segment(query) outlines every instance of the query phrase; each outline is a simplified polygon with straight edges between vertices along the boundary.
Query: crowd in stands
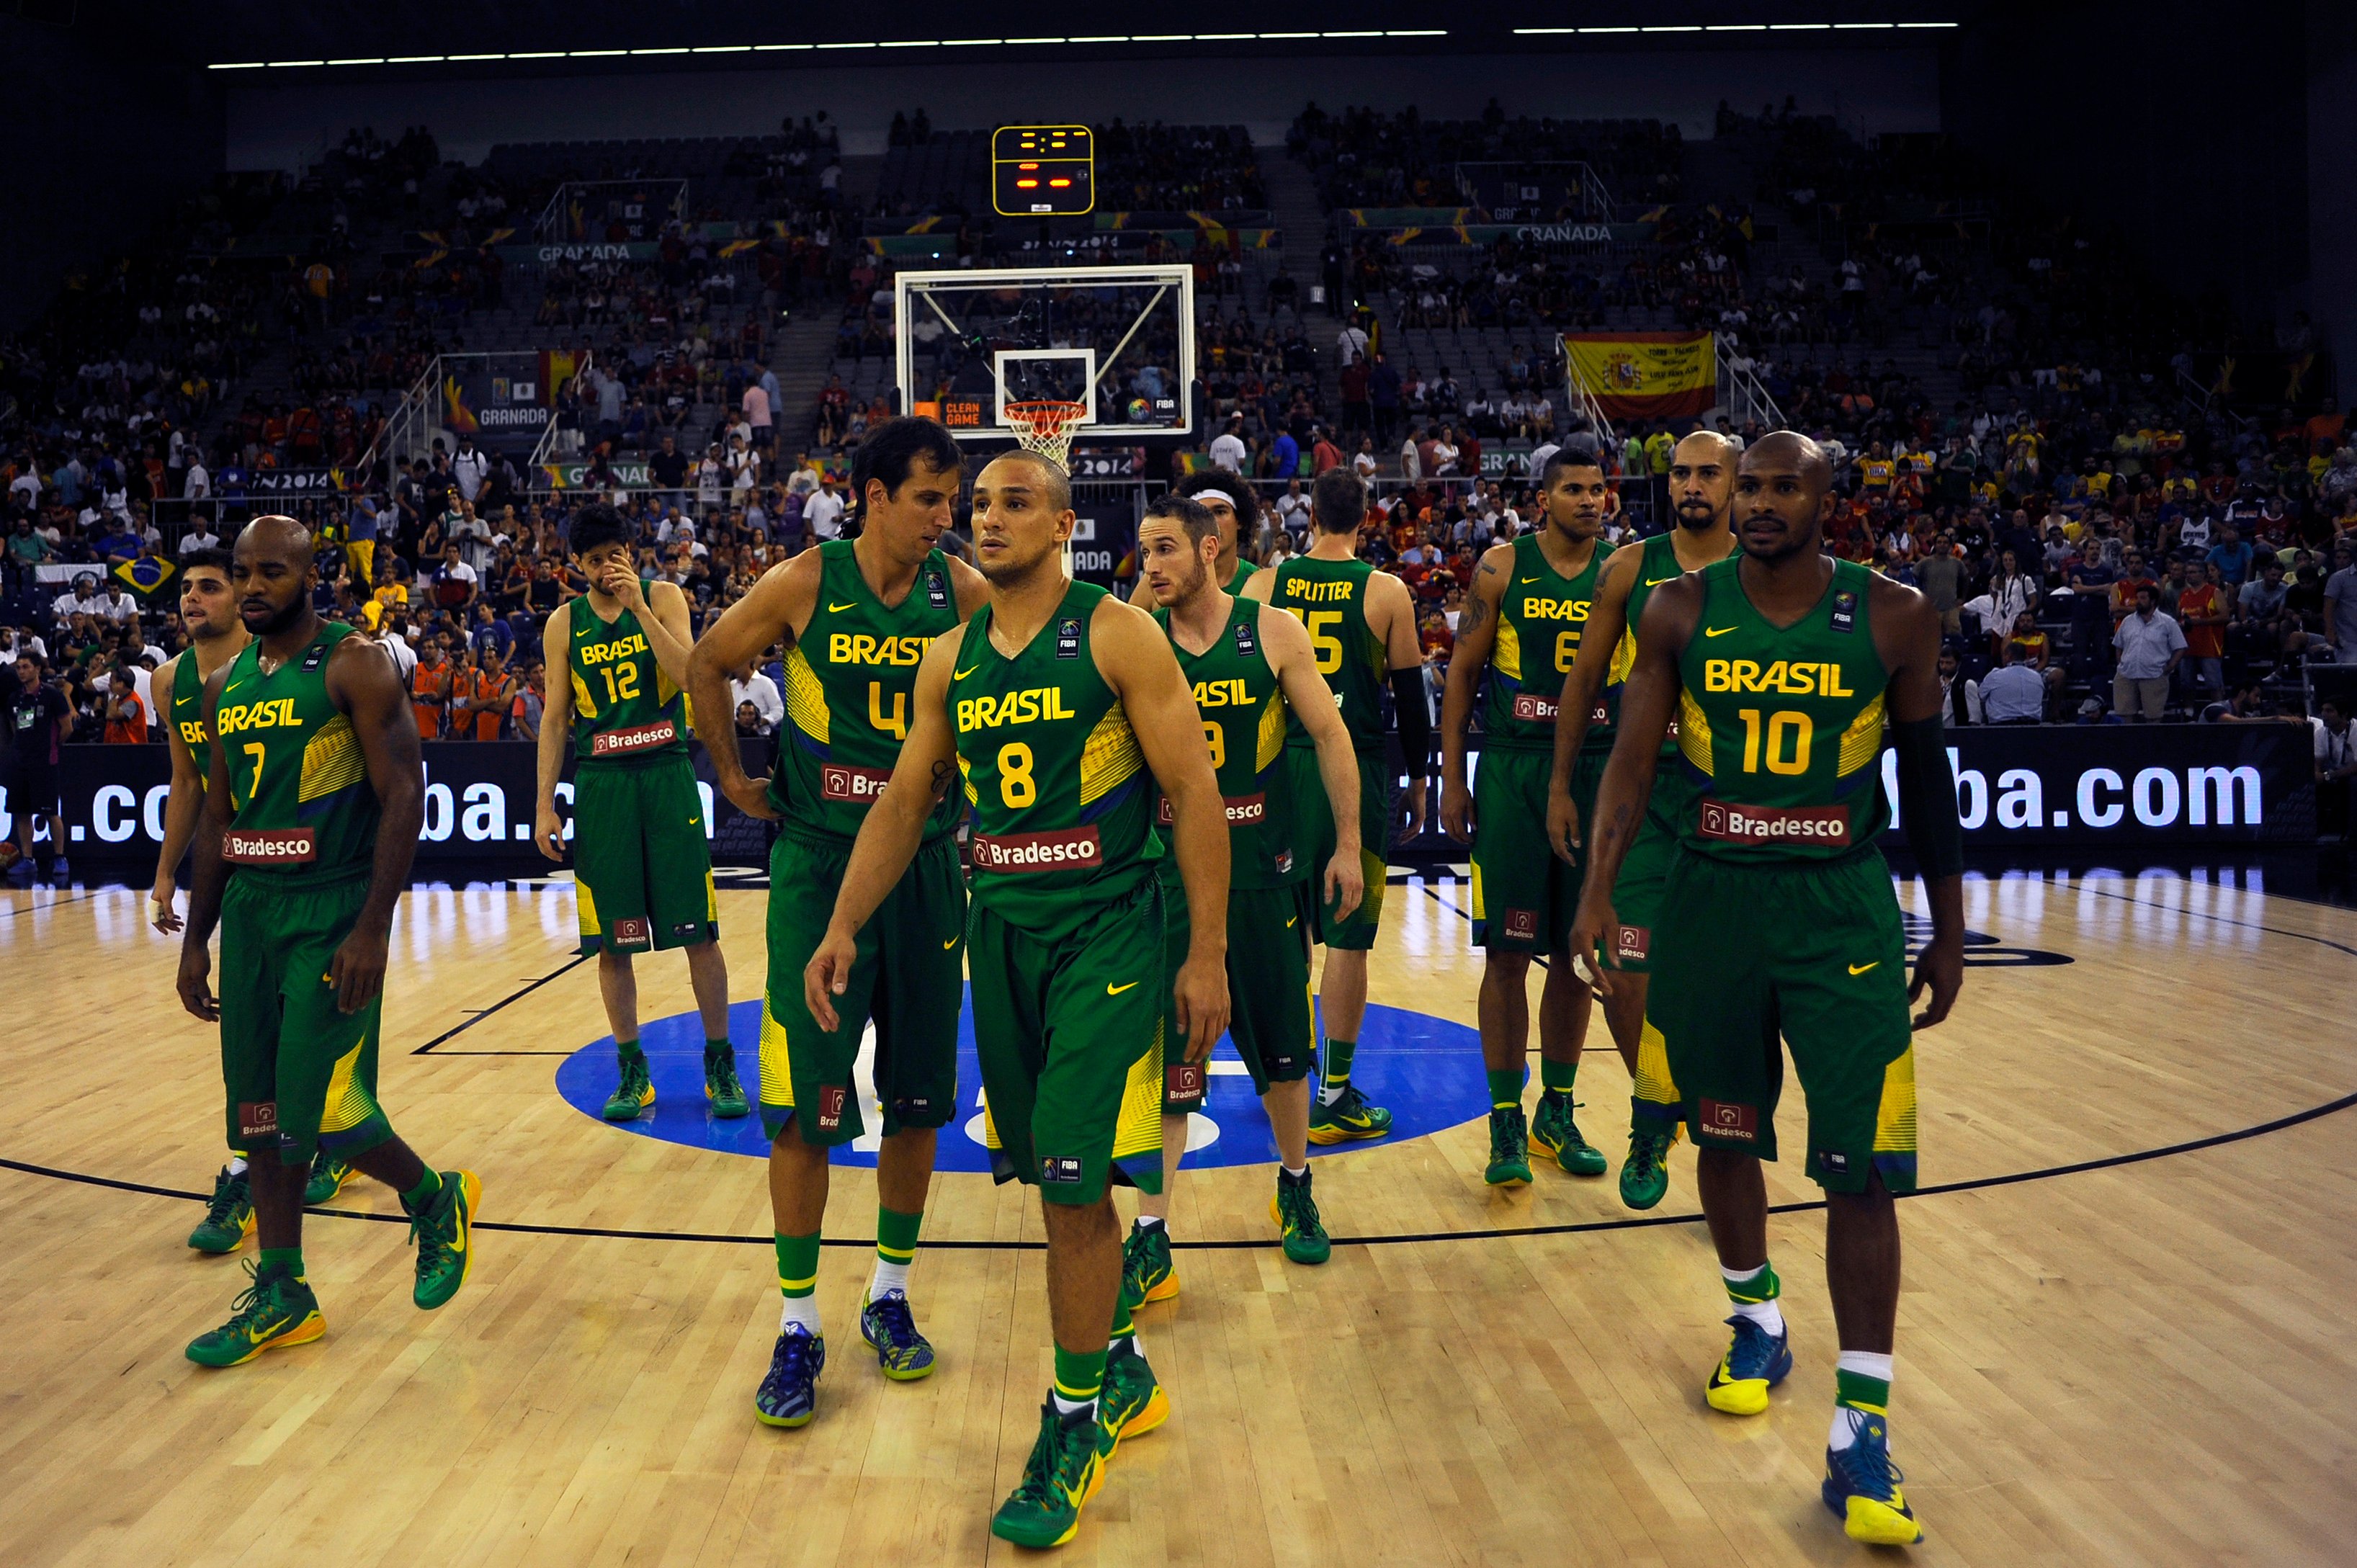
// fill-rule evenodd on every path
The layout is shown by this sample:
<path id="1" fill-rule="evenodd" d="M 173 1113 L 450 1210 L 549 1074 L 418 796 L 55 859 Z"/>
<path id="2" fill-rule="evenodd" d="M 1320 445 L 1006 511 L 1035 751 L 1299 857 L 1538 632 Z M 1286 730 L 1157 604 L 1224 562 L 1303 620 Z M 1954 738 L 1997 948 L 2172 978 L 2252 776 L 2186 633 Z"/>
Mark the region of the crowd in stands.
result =
<path id="1" fill-rule="evenodd" d="M 1336 116 L 1310 102 L 1287 131 L 1287 148 L 1308 164 L 1329 209 L 1372 207 L 1453 208 L 1467 204 L 1455 175 L 1457 165 L 1475 163 L 1587 163 L 1619 201 L 1648 205 L 1678 200 L 1682 189 L 1680 127 L 1655 120 L 1596 122 L 1509 116 L 1493 97 L 1475 122 L 1426 122 L 1413 105 L 1394 113 L 1351 106 Z"/>

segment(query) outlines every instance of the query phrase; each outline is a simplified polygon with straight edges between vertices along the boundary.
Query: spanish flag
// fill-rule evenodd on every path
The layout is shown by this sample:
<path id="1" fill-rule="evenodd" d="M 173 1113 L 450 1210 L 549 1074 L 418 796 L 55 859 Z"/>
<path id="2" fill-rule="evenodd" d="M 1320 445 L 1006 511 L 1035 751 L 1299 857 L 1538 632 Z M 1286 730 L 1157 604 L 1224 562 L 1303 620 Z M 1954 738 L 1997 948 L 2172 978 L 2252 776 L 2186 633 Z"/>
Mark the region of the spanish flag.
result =
<path id="1" fill-rule="evenodd" d="M 1606 416 L 1615 420 L 1686 418 L 1703 415 L 1717 400 L 1715 339 L 1711 334 L 1625 332 L 1613 334 L 1569 334 L 1561 339 L 1571 377 L 1597 400 Z"/>

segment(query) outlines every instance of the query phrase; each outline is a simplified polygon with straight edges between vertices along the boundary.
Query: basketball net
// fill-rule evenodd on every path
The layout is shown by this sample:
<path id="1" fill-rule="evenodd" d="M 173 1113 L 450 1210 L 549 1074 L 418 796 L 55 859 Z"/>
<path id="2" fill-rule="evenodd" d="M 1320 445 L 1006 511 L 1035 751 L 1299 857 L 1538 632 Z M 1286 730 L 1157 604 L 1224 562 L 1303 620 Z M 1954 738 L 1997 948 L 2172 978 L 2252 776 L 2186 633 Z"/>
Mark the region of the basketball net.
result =
<path id="1" fill-rule="evenodd" d="M 1006 404 L 1003 415 L 1020 448 L 1039 455 L 1069 472 L 1068 453 L 1077 426 L 1086 417 L 1087 406 L 1084 403 L 1060 401 L 1034 401 Z"/>

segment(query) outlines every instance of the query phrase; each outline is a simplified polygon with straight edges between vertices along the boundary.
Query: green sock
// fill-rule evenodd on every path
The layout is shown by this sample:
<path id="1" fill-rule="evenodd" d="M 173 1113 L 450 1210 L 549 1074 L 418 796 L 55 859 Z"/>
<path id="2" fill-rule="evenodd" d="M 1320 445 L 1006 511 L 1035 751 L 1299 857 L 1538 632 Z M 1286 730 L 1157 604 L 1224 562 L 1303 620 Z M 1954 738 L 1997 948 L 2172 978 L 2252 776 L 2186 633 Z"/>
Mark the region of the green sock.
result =
<path id="1" fill-rule="evenodd" d="M 815 1231 L 806 1235 L 791 1236 L 773 1232 L 777 1262 L 778 1280 L 784 1300 L 780 1326 L 781 1334 L 788 1326 L 797 1326 L 815 1337 L 822 1330 L 814 1295 L 820 1249 L 820 1234 Z"/>
<path id="2" fill-rule="evenodd" d="M 1486 1070 L 1485 1075 L 1493 1109 L 1510 1106 L 1519 1107 L 1522 1094 L 1527 1081 L 1527 1068 L 1518 1068 L 1501 1070 Z"/>
<path id="3" fill-rule="evenodd" d="M 1107 1355 L 1104 1348 L 1086 1353 L 1070 1351 L 1059 1345 L 1054 1351 L 1054 1396 L 1060 1413 L 1071 1413 L 1067 1408 L 1092 1408 L 1102 1388 Z"/>
<path id="4" fill-rule="evenodd" d="M 1568 1094 L 1573 1090 L 1577 1065 L 1577 1061 L 1559 1062 L 1542 1057 L 1540 1064 L 1541 1077 L 1544 1089 L 1549 1091 Z"/>
<path id="5" fill-rule="evenodd" d="M 1770 1264 L 1765 1262 L 1751 1275 L 1737 1278 L 1722 1267 L 1723 1280 L 1731 1301 L 1738 1305 L 1755 1305 L 1777 1299 L 1781 1294 L 1781 1281 Z"/>
<path id="6" fill-rule="evenodd" d="M 290 1278 L 300 1280 L 306 1275 L 301 1248 L 296 1247 L 281 1249 L 261 1249 L 256 1274 L 269 1274 L 274 1270 Z"/>
<path id="7" fill-rule="evenodd" d="M 441 1191 L 443 1184 L 439 1174 L 429 1166 L 425 1168 L 419 1183 L 412 1189 L 400 1195 L 404 1207 L 414 1212 L 425 1207 Z"/>
<path id="8" fill-rule="evenodd" d="M 717 1058 L 727 1060 L 733 1063 L 734 1058 L 733 1041 L 726 1037 L 708 1038 L 705 1041 L 705 1053 L 708 1063 Z"/>
<path id="9" fill-rule="evenodd" d="M 1890 1380 L 1845 1369 L 1836 1369 L 1836 1406 L 1863 1410 L 1877 1414 L 1885 1413 L 1889 1408 Z"/>
<path id="10" fill-rule="evenodd" d="M 1121 1348 L 1134 1348 L 1134 1327 L 1130 1310 L 1125 1296 L 1117 1294 L 1109 1340 L 1109 1349 Z"/>
<path id="11" fill-rule="evenodd" d="M 877 1260 L 868 1292 L 869 1300 L 877 1300 L 893 1289 L 906 1294 L 908 1272 L 914 1257 L 922 1220 L 922 1211 L 902 1213 L 879 1205 L 877 1242 Z"/>
<path id="12" fill-rule="evenodd" d="M 618 1041 L 618 1059 L 625 1066 L 644 1061 L 643 1050 L 636 1039 L 630 1041 Z"/>
<path id="13" fill-rule="evenodd" d="M 1324 1070 L 1320 1084 L 1320 1098 L 1329 1104 L 1340 1099 L 1349 1084 L 1356 1041 L 1329 1037 L 1325 1046 Z"/>

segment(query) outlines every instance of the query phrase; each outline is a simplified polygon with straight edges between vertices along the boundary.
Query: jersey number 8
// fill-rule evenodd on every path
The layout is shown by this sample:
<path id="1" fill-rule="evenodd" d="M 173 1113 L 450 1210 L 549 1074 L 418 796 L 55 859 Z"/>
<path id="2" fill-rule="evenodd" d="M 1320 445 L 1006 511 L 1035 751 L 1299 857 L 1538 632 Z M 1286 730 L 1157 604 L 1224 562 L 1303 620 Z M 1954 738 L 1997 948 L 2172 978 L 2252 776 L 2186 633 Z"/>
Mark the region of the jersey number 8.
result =
<path id="1" fill-rule="evenodd" d="M 1032 774 L 1033 754 L 1026 743 L 1010 743 L 1001 747 L 996 759 L 1003 803 L 1011 810 L 1028 808 L 1037 801 L 1037 786 Z"/>

